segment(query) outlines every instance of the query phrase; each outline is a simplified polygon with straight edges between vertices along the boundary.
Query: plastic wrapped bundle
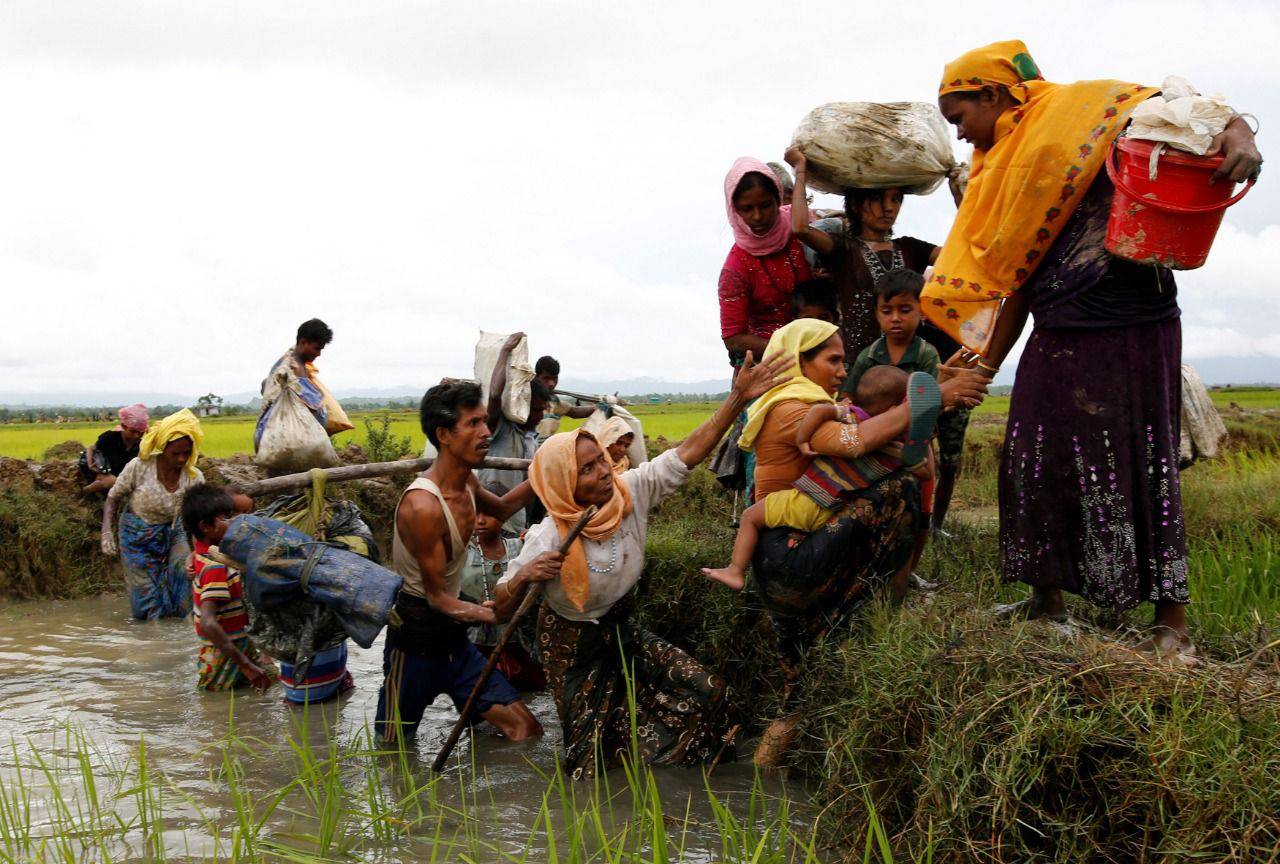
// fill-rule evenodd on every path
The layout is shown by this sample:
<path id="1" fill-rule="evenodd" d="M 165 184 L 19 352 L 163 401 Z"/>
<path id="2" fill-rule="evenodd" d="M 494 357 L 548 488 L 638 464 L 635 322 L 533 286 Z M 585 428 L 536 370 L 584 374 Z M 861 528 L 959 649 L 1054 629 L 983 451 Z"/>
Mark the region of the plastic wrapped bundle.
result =
<path id="1" fill-rule="evenodd" d="M 937 107 L 929 103 L 900 102 L 894 103 L 838 102 L 823 105 L 810 112 L 795 131 L 792 144 L 800 148 L 808 162 L 808 185 L 819 191 L 842 194 L 851 188 L 881 188 L 900 187 L 912 194 L 927 194 L 935 189 L 956 166 L 951 144 L 950 129 Z"/>
<path id="2" fill-rule="evenodd" d="M 387 622 L 402 582 L 399 575 L 347 549 L 315 539 L 285 523 L 254 515 L 240 515 L 231 520 L 218 552 L 241 566 L 246 598 L 251 608 L 264 615 L 271 615 L 286 608 L 294 609 L 302 623 L 312 620 L 298 601 L 309 599 L 332 614 L 346 634 L 363 648 L 369 648 Z"/>

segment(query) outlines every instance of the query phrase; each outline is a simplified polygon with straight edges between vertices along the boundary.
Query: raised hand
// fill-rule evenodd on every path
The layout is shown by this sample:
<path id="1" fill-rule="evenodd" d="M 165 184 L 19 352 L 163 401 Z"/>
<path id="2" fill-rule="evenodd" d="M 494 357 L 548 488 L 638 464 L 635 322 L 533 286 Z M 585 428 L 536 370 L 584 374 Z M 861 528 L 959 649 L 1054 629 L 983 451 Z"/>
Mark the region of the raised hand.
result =
<path id="1" fill-rule="evenodd" d="M 753 363 L 753 353 L 748 350 L 743 364 L 734 380 L 733 390 L 747 400 L 755 399 L 779 383 L 779 377 L 792 363 L 791 358 L 783 351 L 779 350 L 759 364 Z"/>

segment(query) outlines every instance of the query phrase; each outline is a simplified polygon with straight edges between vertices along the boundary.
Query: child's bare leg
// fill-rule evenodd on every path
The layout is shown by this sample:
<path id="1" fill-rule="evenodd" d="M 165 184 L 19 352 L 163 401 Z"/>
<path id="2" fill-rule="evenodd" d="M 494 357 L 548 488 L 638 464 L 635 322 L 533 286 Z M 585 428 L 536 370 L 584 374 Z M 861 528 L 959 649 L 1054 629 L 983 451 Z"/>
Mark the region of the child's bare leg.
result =
<path id="1" fill-rule="evenodd" d="M 752 559 L 758 540 L 760 531 L 765 527 L 765 502 L 760 501 L 743 511 L 740 524 L 733 548 L 731 564 L 723 568 L 702 568 L 701 572 L 706 577 L 739 591 L 744 587 L 746 570 Z"/>

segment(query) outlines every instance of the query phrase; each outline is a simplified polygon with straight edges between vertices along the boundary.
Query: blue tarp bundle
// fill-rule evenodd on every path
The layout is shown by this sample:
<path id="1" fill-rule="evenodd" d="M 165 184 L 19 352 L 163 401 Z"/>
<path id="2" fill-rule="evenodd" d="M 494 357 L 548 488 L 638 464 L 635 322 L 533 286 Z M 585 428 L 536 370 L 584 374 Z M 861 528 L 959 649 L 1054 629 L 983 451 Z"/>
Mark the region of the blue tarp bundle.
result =
<path id="1" fill-rule="evenodd" d="M 244 565 L 243 576 L 247 599 L 251 607 L 267 612 L 296 604 L 300 600 L 311 600 L 332 612 L 348 635 L 363 648 L 369 648 L 386 623 L 402 581 L 399 575 L 357 554 L 318 540 L 282 522 L 254 515 L 240 515 L 231 521 L 218 548 L 222 554 Z"/>

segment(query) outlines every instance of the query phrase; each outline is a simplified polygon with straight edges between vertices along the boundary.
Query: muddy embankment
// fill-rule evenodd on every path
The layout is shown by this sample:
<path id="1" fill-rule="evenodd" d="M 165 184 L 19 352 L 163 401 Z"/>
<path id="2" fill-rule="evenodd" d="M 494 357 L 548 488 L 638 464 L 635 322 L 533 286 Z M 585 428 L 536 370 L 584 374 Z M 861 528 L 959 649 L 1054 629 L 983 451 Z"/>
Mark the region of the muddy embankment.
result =
<path id="1" fill-rule="evenodd" d="M 77 442 L 68 442 L 48 450 L 44 462 L 0 457 L 0 601 L 43 597 L 70 598 L 123 589 L 123 575 L 118 561 L 100 553 L 100 530 L 103 496 L 83 496 L 76 461 L 82 448 Z M 392 512 L 406 477 L 392 476 L 329 486 L 328 495 L 354 501 L 364 513 L 382 550 L 389 548 Z M 198 464 L 208 482 L 221 485 L 252 482 L 265 476 L 248 455 L 241 454 L 225 459 L 202 458 Z M 367 461 L 359 445 L 352 444 L 339 453 L 343 464 L 359 464 Z M 260 506 L 270 502 L 263 499 L 256 501 Z"/>

